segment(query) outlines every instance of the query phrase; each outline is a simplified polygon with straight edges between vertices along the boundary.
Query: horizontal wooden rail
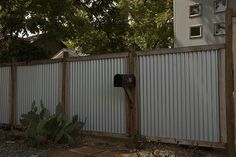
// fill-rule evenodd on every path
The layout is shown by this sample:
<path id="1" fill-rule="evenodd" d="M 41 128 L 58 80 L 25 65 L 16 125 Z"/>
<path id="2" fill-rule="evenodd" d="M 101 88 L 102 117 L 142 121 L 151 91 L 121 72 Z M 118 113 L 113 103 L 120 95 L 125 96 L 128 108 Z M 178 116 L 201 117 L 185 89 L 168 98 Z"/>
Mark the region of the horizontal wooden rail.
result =
<path id="1" fill-rule="evenodd" d="M 146 137 L 146 140 L 149 141 L 161 143 L 166 144 L 184 145 L 189 146 L 204 147 L 222 149 L 226 149 L 226 143 L 209 142 L 205 141 L 204 141 L 186 140 L 182 139 L 166 138 L 154 137 Z M 129 135 L 127 134 L 119 134 L 102 132 L 88 131 L 82 131 L 82 134 L 89 136 L 100 137 L 115 138 L 127 140 L 129 139 Z M 0 125 L 0 128 L 10 128 L 10 125 Z M 21 130 L 22 128 L 22 126 L 20 125 L 16 125 L 15 128 Z"/>
<path id="2" fill-rule="evenodd" d="M 47 64 L 59 63 L 63 62 L 63 59 L 50 59 L 46 60 L 38 60 L 26 62 L 17 62 L 16 65 L 19 66 L 27 66 L 32 65 Z"/>
<path id="3" fill-rule="evenodd" d="M 140 51 L 136 52 L 138 56 L 153 55 L 170 54 L 185 53 L 198 52 L 205 51 L 216 50 L 225 48 L 225 44 L 220 44 L 218 45 L 213 45 L 199 46 L 195 46 L 179 48 L 175 48 L 163 49 L 148 51 Z"/>
<path id="4" fill-rule="evenodd" d="M 28 66 L 32 65 L 47 64 L 60 63 L 66 61 L 78 61 L 95 60 L 108 59 L 117 58 L 121 58 L 128 57 L 128 52 L 124 52 L 120 53 L 104 54 L 89 55 L 89 56 L 74 57 L 65 59 L 52 59 L 42 60 L 38 60 L 23 62 L 15 62 L 16 66 Z M 0 66 L 1 67 L 11 66 L 11 63 L 1 63 Z"/>
<path id="5" fill-rule="evenodd" d="M 164 138 L 152 137 L 148 137 L 145 139 L 152 141 L 159 142 L 159 143 L 176 144 L 181 145 L 198 146 L 203 147 L 218 148 L 225 149 L 226 147 L 226 143 L 217 143 L 204 141 L 188 140 L 177 139 L 169 138 Z"/>
<path id="6" fill-rule="evenodd" d="M 122 53 L 103 54 L 99 54 L 86 56 L 78 57 L 67 58 L 66 60 L 69 61 L 79 61 L 94 60 L 109 59 L 115 58 L 119 58 L 128 57 L 128 52 L 124 52 Z"/>
<path id="7" fill-rule="evenodd" d="M 0 129 L 4 128 L 9 129 L 11 129 L 11 124 L 0 124 Z"/>
<path id="8" fill-rule="evenodd" d="M 148 51 L 139 51 L 135 53 L 140 56 L 147 55 L 165 54 L 184 53 L 194 52 L 201 51 L 216 50 L 225 48 L 225 44 L 221 44 L 219 45 L 215 45 L 197 46 L 187 47 L 179 48 L 175 48 L 163 49 Z M 102 54 L 100 54 L 85 56 L 68 58 L 67 57 L 66 61 L 77 61 L 96 60 L 104 59 L 119 58 L 128 57 L 128 52 L 123 52 L 121 53 Z M 16 62 L 16 66 L 25 66 L 42 64 L 46 64 L 59 63 L 64 61 L 66 60 L 60 59 L 50 59 L 46 60 L 42 60 L 23 62 Z M 1 67 L 11 66 L 11 63 L 1 63 L 0 66 Z"/>
<path id="9" fill-rule="evenodd" d="M 2 63 L 1 62 L 0 67 L 10 67 L 11 65 L 11 63 Z"/>
<path id="10" fill-rule="evenodd" d="M 101 132 L 87 131 L 82 131 L 82 134 L 90 136 L 103 137 L 109 137 L 113 138 L 128 139 L 129 137 L 129 135 L 127 134 L 122 134 L 108 133 Z"/>
<path id="11" fill-rule="evenodd" d="M 50 64 L 63 62 L 63 60 L 61 59 L 49 59 L 47 60 L 39 60 L 24 62 L 16 62 L 15 65 L 18 66 L 28 66 L 33 65 L 46 64 Z M 11 66 L 11 63 L 2 63 L 1 62 L 0 67 L 4 67 Z"/>

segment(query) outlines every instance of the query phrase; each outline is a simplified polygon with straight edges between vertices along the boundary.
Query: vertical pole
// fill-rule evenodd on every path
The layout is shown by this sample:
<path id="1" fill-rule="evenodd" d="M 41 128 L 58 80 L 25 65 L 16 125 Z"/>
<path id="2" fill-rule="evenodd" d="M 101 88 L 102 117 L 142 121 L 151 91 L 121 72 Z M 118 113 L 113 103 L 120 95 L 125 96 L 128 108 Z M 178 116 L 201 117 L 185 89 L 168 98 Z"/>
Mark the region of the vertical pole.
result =
<path id="1" fill-rule="evenodd" d="M 219 89 L 220 95 L 220 141 L 223 143 L 227 143 L 227 134 L 226 117 L 226 84 L 225 75 L 226 77 L 225 68 L 225 48 L 219 50 L 220 54 L 220 66 L 219 75 L 220 91 Z"/>
<path id="2" fill-rule="evenodd" d="M 236 131 L 236 115 L 235 117 L 236 109 L 236 95 L 235 91 L 236 87 L 236 15 L 234 14 L 235 17 L 233 17 L 232 22 L 232 50 L 233 56 L 234 72 L 234 134 Z M 236 151 L 236 135 L 234 135 L 234 139 L 235 138 L 234 140 L 235 148 Z M 236 14 L 236 9 L 235 12 Z"/>
<path id="3" fill-rule="evenodd" d="M 225 60 L 226 66 L 225 64 L 226 80 L 226 116 L 227 136 L 227 148 L 228 156 L 231 157 L 235 156 L 235 145 L 234 138 L 235 140 L 234 121 L 234 114 L 233 93 L 233 64 L 232 41 L 232 10 L 230 9 L 228 9 L 226 13 L 225 22 L 226 20 L 226 47 Z"/>
<path id="4" fill-rule="evenodd" d="M 126 108 L 126 124 L 127 134 L 130 136 L 132 136 L 132 129 L 133 131 L 132 124 L 132 114 L 133 106 L 133 102 L 131 102 L 131 99 L 130 101 L 127 95 L 126 96 L 126 105 L 127 103 Z M 132 74 L 133 72 L 133 56 L 131 52 L 130 52 L 128 56 L 127 63 L 127 72 L 128 74 Z M 133 98 L 133 94 L 131 91 L 131 98 Z"/>
<path id="5" fill-rule="evenodd" d="M 127 106 L 127 126 L 128 134 L 132 136 L 140 132 L 137 131 L 139 130 L 138 127 L 139 122 L 138 121 L 138 113 L 137 96 L 137 92 L 136 87 L 138 83 L 137 82 L 137 60 L 136 53 L 133 51 L 132 50 L 129 54 L 128 59 L 128 73 L 134 75 L 136 79 L 135 87 L 130 89 L 131 90 L 132 102 L 130 101 L 128 101 L 129 104 Z"/>
<path id="6" fill-rule="evenodd" d="M 140 134 L 140 105 L 139 88 L 139 84 L 140 80 L 139 75 L 140 70 L 139 67 L 139 61 L 136 53 L 134 51 L 133 55 L 134 53 L 134 74 L 136 79 L 135 88 L 133 92 L 134 96 L 134 103 L 135 101 L 134 106 L 134 131 L 136 134 Z"/>
<path id="7" fill-rule="evenodd" d="M 69 56 L 68 52 L 64 52 L 63 54 L 62 69 L 62 104 L 64 107 L 64 111 L 67 118 L 69 118 L 68 115 L 69 111 L 68 104 L 68 73 L 67 60 L 66 60 Z"/>
<path id="8" fill-rule="evenodd" d="M 11 112 L 10 117 L 11 129 L 13 129 L 15 127 L 16 123 L 16 67 L 15 60 L 13 57 L 11 64 L 11 88 L 10 92 L 11 90 L 10 98 L 11 106 L 11 110 L 10 110 Z"/>

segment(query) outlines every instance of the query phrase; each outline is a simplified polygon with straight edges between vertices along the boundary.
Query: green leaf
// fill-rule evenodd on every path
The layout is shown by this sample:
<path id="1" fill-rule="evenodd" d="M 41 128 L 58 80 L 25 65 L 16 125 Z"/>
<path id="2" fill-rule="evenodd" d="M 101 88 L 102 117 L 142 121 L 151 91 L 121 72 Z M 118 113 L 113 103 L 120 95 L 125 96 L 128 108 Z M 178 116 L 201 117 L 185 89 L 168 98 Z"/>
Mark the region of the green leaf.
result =
<path id="1" fill-rule="evenodd" d="M 78 122 L 78 115 L 74 115 L 72 118 L 72 123 L 74 123 Z"/>
<path id="2" fill-rule="evenodd" d="M 50 116 L 50 111 L 48 109 L 44 108 L 43 108 L 40 113 L 40 118 L 43 119 L 48 119 Z"/>
<path id="3" fill-rule="evenodd" d="M 45 108 L 42 100 L 40 100 L 40 104 L 42 110 L 43 109 Z"/>
<path id="4" fill-rule="evenodd" d="M 54 143 L 58 143 L 61 139 L 62 141 L 62 139 L 64 135 L 65 134 L 63 128 L 56 136 L 55 141 L 54 139 Z"/>
<path id="5" fill-rule="evenodd" d="M 75 143 L 74 142 L 74 138 L 68 134 L 66 134 L 66 138 L 68 143 L 71 144 Z"/>
<path id="6" fill-rule="evenodd" d="M 31 111 L 35 113 L 38 111 L 38 106 L 37 108 L 36 103 L 37 102 L 33 101 L 32 106 L 32 110 Z"/>
<path id="7" fill-rule="evenodd" d="M 72 121 L 66 120 L 64 113 L 63 106 L 62 108 L 59 104 L 57 107 L 57 113 L 51 115 L 48 109 L 46 109 L 42 103 L 41 101 L 41 109 L 40 114 L 37 110 L 36 104 L 34 101 L 33 105 L 32 110 L 27 113 L 22 115 L 20 120 L 25 129 L 25 134 L 26 140 L 35 146 L 38 146 L 48 141 L 48 140 L 53 141 L 56 143 L 61 142 L 67 142 L 71 143 L 73 142 L 73 138 L 79 133 L 82 128 L 84 124 L 85 123 L 79 122 L 78 121 L 78 116 L 73 116 Z"/>

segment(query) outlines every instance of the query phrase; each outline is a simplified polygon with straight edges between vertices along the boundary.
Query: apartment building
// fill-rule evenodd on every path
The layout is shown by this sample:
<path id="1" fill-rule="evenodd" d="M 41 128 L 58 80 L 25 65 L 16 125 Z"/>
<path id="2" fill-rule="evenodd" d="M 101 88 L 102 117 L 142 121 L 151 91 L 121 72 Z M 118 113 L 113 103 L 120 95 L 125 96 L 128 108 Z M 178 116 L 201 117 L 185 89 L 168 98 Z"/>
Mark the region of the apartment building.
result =
<path id="1" fill-rule="evenodd" d="M 225 12 L 228 7 L 236 9 L 236 0 L 174 0 L 174 43 L 175 47 L 182 47 L 202 45 L 217 44 L 221 44 L 225 43 Z"/>

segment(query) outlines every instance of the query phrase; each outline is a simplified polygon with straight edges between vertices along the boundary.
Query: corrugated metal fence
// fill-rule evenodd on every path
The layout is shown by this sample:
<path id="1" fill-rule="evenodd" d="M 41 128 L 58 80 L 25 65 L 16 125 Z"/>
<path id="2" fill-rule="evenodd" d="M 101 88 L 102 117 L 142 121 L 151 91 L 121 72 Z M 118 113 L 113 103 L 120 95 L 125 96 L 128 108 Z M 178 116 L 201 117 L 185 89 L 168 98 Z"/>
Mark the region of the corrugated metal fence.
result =
<path id="1" fill-rule="evenodd" d="M 16 96 L 17 94 L 16 109 L 16 116 L 17 124 L 20 124 L 19 121 L 22 114 L 26 113 L 31 110 L 32 103 L 34 100 L 39 107 L 40 107 L 40 101 L 42 101 L 46 108 L 48 108 L 51 112 L 55 112 L 55 108 L 56 106 L 60 101 L 60 89 L 59 89 L 61 76 L 60 75 L 60 66 L 59 62 L 54 64 L 44 64 L 40 65 L 24 66 L 18 66 L 17 69 L 17 88 Z"/>
<path id="2" fill-rule="evenodd" d="M 116 73 L 123 74 L 126 72 L 126 58 L 114 58 L 112 59 L 94 60 L 80 61 L 70 62 L 69 65 L 70 72 L 69 101 L 70 115 L 78 115 L 82 121 L 86 121 L 85 130 L 90 131 L 102 132 L 119 133 L 126 133 L 126 129 L 125 127 L 126 123 L 125 104 L 125 94 L 122 88 L 113 88 L 113 78 Z"/>
<path id="3" fill-rule="evenodd" d="M 178 49 L 171 50 L 166 50 L 166 53 L 160 53 L 156 52 L 151 54 L 137 53 L 135 65 L 137 71 L 136 76 L 138 81 L 136 91 L 137 93 L 136 100 L 139 110 L 140 133 L 145 136 L 152 137 L 176 139 L 212 142 L 221 143 L 220 120 L 220 89 L 220 63 L 221 59 L 220 55 L 222 52 L 212 46 L 209 51 L 205 48 L 200 51 L 183 51 L 177 52 Z M 16 64 L 16 121 L 18 125 L 20 116 L 30 110 L 33 100 L 38 103 L 42 100 L 45 105 L 51 112 L 55 112 L 55 106 L 64 99 L 62 95 L 64 87 L 63 83 L 64 65 L 67 65 L 67 82 L 68 92 L 66 92 L 68 99 L 68 114 L 70 118 L 74 115 L 78 115 L 81 120 L 86 122 L 84 130 L 88 131 L 109 133 L 126 134 L 131 115 L 129 115 L 127 97 L 123 89 L 113 87 L 113 79 L 116 74 L 123 74 L 127 73 L 129 64 L 128 53 L 122 54 L 85 57 L 80 58 L 54 61 L 50 61 L 28 65 Z M 0 123 L 9 123 L 10 111 L 10 96 L 9 98 L 11 77 L 10 72 L 12 67 L 0 67 Z"/>
<path id="4" fill-rule="evenodd" d="M 10 84 L 11 80 L 10 75 L 10 67 L 0 67 L 0 123 L 3 124 L 9 124 L 10 122 L 10 100 L 9 96 L 10 92 Z"/>
<path id="5" fill-rule="evenodd" d="M 141 134 L 146 136 L 170 138 L 193 140 L 215 142 L 220 142 L 219 127 L 219 78 L 218 51 L 207 51 L 205 52 L 198 52 L 174 54 L 143 56 L 139 56 L 140 78 L 140 88 L 141 130 Z"/>

